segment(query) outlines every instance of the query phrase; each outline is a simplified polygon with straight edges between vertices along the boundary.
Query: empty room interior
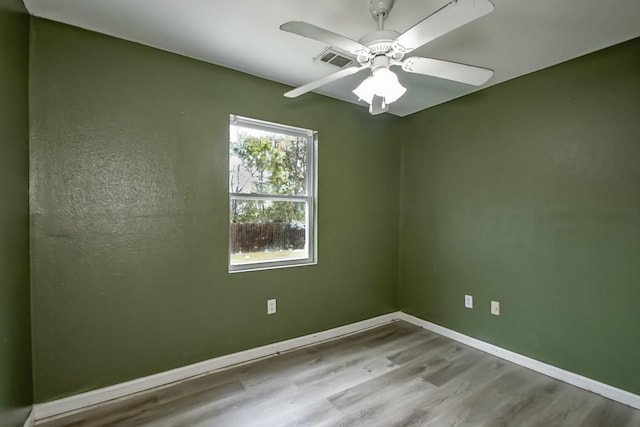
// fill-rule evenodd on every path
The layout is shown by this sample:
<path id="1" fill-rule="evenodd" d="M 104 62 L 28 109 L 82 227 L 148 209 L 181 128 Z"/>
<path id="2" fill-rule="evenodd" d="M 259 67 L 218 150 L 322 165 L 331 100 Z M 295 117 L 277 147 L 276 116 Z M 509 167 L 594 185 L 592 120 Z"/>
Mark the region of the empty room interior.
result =
<path id="1" fill-rule="evenodd" d="M 128 425 L 169 426 L 395 426 L 640 426 L 640 18 L 640 3 L 633 1 L 396 0 L 301 2 L 290 0 L 182 1 L 0 0 L 0 426 Z"/>

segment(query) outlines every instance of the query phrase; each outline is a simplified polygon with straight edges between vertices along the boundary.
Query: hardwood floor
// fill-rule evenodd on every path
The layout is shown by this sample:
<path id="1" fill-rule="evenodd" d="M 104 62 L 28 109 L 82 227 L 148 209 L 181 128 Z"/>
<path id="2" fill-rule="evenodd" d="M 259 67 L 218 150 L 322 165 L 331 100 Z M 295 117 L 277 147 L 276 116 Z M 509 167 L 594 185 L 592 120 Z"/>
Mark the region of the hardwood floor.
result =
<path id="1" fill-rule="evenodd" d="M 394 323 L 341 339 L 287 353 L 270 359 L 204 376 L 66 417 L 39 424 L 48 427 L 71 426 L 250 426 L 521 426 L 640 427 L 640 411 L 542 375 L 404 322 Z"/>

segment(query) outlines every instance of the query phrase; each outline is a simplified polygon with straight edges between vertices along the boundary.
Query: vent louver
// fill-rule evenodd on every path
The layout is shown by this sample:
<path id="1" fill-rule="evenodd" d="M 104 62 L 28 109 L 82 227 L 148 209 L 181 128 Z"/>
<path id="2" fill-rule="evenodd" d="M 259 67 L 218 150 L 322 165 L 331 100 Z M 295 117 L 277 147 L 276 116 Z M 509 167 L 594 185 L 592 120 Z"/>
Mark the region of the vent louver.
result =
<path id="1" fill-rule="evenodd" d="M 343 53 L 331 48 L 328 48 L 315 58 L 314 60 L 322 62 L 333 65 L 339 68 L 344 68 L 351 65 L 355 62 L 355 58 L 351 58 Z"/>

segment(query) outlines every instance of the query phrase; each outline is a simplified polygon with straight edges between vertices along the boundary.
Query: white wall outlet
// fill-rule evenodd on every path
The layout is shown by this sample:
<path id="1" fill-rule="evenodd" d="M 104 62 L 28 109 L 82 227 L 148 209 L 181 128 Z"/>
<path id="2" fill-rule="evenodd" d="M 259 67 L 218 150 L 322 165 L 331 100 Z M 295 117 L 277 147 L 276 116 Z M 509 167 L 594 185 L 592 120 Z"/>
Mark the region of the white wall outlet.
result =
<path id="1" fill-rule="evenodd" d="M 496 301 L 491 301 L 491 314 L 494 315 L 499 316 L 500 314 L 500 302 Z"/>
<path id="2" fill-rule="evenodd" d="M 468 308 L 473 308 L 473 296 L 471 295 L 465 295 L 465 307 Z"/>
<path id="3" fill-rule="evenodd" d="M 268 300 L 267 301 L 267 314 L 275 314 L 277 310 L 276 305 L 276 299 L 270 299 Z"/>

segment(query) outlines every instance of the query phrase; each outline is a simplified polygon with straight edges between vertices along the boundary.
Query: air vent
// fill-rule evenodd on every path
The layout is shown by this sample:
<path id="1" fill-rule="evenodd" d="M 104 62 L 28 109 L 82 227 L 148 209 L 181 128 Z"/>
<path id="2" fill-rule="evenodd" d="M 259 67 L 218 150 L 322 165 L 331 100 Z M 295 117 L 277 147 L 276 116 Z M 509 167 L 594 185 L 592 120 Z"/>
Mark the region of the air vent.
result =
<path id="1" fill-rule="evenodd" d="M 339 68 L 344 68 L 351 65 L 355 62 L 355 58 L 351 58 L 343 53 L 331 48 L 328 48 L 315 58 L 313 60 L 318 61 L 333 65 Z"/>

